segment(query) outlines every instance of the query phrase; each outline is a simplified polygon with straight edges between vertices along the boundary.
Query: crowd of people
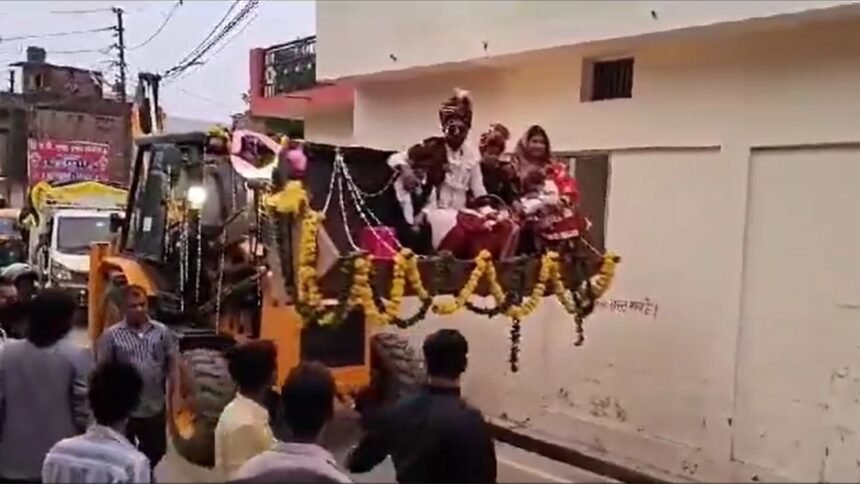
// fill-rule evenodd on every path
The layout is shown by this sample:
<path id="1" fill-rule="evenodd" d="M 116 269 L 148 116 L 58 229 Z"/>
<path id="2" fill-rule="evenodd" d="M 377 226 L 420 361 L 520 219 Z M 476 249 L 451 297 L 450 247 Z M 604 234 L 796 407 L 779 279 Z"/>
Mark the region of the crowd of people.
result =
<path id="1" fill-rule="evenodd" d="M 154 483 L 154 468 L 166 453 L 165 389 L 169 380 L 185 394 L 188 378 L 179 362 L 178 344 L 166 326 L 149 318 L 145 290 L 132 285 L 124 292 L 123 319 L 103 332 L 92 352 L 69 339 L 76 301 L 62 289 L 45 289 L 36 294 L 30 306 L 26 338 L 7 341 L 0 349 L 0 481 L 60 483 Z M 215 470 L 222 479 L 233 482 L 351 482 L 349 474 L 367 472 L 390 456 L 399 482 L 496 482 L 496 450 L 482 415 L 460 398 L 459 381 L 468 364 L 468 342 L 457 330 L 441 330 L 426 338 L 423 348 L 428 379 L 421 388 L 393 403 L 379 406 L 370 390 L 357 393 L 353 401 L 365 434 L 342 463 L 316 442 L 335 414 L 336 386 L 330 370 L 320 363 L 304 362 L 292 369 L 280 388 L 279 402 L 270 404 L 277 373 L 277 349 L 271 341 L 257 340 L 237 345 L 227 352 L 228 368 L 238 392 L 221 414 L 215 432 Z M 275 432 L 282 422 L 286 432 Z"/>
<path id="2" fill-rule="evenodd" d="M 405 224 L 397 229 L 397 235 L 403 244 L 420 253 L 448 251 L 460 258 L 472 258 L 485 248 L 497 258 L 526 253 L 531 254 L 550 248 L 559 250 L 588 230 L 590 221 L 579 211 L 579 190 L 565 163 L 553 158 L 549 137 L 542 127 L 535 125 L 528 128 L 511 154 L 506 151 L 510 133 L 504 125 L 494 124 L 481 135 L 477 154 L 466 141 L 472 126 L 472 102 L 467 92 L 459 90 L 442 104 L 438 113 L 443 136 L 431 137 L 389 158 L 389 165 L 398 173 L 393 186 L 402 210 Z"/>

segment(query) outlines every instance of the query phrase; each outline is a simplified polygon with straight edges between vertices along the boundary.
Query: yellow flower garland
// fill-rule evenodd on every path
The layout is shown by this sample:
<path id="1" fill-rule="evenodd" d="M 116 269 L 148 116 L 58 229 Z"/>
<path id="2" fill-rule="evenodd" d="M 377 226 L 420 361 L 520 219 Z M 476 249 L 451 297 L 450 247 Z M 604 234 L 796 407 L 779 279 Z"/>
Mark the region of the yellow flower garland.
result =
<path id="1" fill-rule="evenodd" d="M 423 286 L 416 256 L 408 249 L 403 249 L 395 255 L 390 293 L 382 313 L 375 304 L 373 290 L 370 281 L 373 265 L 369 255 L 364 254 L 354 259 L 354 274 L 347 303 L 349 309 L 360 306 L 372 324 L 386 324 L 398 316 L 408 282 L 422 302 L 432 301 L 432 297 Z M 316 269 L 318 228 L 325 216 L 309 208 L 307 194 L 300 181 L 289 181 L 281 192 L 269 197 L 267 204 L 279 212 L 294 215 L 302 213 L 298 267 L 297 300 L 317 311 L 322 311 L 322 296 L 319 289 Z M 505 315 L 513 319 L 522 319 L 534 311 L 550 287 L 567 312 L 574 314 L 579 310 L 571 291 L 564 286 L 559 253 L 550 251 L 542 256 L 538 279 L 529 296 L 519 305 L 512 305 L 506 309 Z M 482 250 L 475 259 L 475 266 L 465 284 L 452 301 L 431 304 L 433 312 L 442 315 L 449 315 L 461 310 L 473 295 L 482 278 L 487 278 L 491 294 L 498 306 L 506 300 L 505 291 L 497 280 L 497 273 L 490 251 Z M 593 297 L 597 300 L 607 292 L 614 278 L 616 265 L 621 261 L 619 256 L 611 252 L 605 254 L 598 272 L 590 278 Z M 321 325 L 333 323 L 333 313 L 328 313 L 320 320 Z"/>
<path id="2" fill-rule="evenodd" d="M 506 314 L 513 319 L 522 319 L 534 311 L 546 292 L 546 288 L 547 284 L 556 273 L 557 275 L 558 254 L 554 252 L 549 252 L 544 254 L 541 260 L 541 265 L 537 282 L 533 288 L 530 296 L 521 305 L 513 305 L 507 309 Z"/>
<path id="3" fill-rule="evenodd" d="M 317 235 L 319 225 L 324 218 L 322 214 L 311 209 L 308 203 L 308 196 L 301 182 L 297 180 L 292 180 L 279 192 L 269 197 L 265 203 L 277 212 L 290 215 L 302 214 L 299 248 L 297 298 L 300 303 L 305 304 L 316 310 L 322 310 L 322 296 L 318 287 L 316 266 L 317 254 Z"/>
<path id="4" fill-rule="evenodd" d="M 434 303 L 432 309 L 434 313 L 442 315 L 449 315 L 454 313 L 461 309 L 472 296 L 483 275 L 488 272 L 488 267 L 492 267 L 492 275 L 495 275 L 495 269 L 492 263 L 492 256 L 490 252 L 486 250 L 482 250 L 475 259 L 475 267 L 471 273 L 469 279 L 459 292 L 454 301 L 443 303 Z M 489 281 L 492 288 L 495 281 L 495 277 L 494 277 Z M 502 290 L 502 299 L 504 298 Z"/>
<path id="5" fill-rule="evenodd" d="M 600 298 L 608 291 L 614 279 L 616 266 L 621 260 L 620 256 L 612 252 L 607 252 L 603 257 L 603 262 L 597 274 L 591 277 L 590 281 L 593 289 L 595 298 Z"/>
<path id="6" fill-rule="evenodd" d="M 392 283 L 388 301 L 385 302 L 385 318 L 387 322 L 398 317 L 405 292 L 407 281 L 415 291 L 418 298 L 423 302 L 429 301 L 432 297 L 423 286 L 417 260 L 414 253 L 409 248 L 404 248 L 395 255 L 394 260 Z"/>
<path id="7" fill-rule="evenodd" d="M 302 228 L 300 236 L 300 244 L 298 262 L 299 269 L 298 273 L 299 281 L 297 289 L 297 296 L 299 300 L 317 310 L 322 309 L 322 298 L 317 281 L 317 271 L 315 265 L 317 257 L 317 233 L 319 224 L 322 220 L 322 216 L 316 212 L 309 210 L 302 222 Z"/>
<path id="8" fill-rule="evenodd" d="M 308 198 L 307 193 L 300 181 L 296 180 L 290 180 L 282 190 L 275 194 L 268 197 L 265 202 L 269 206 L 273 208 L 279 213 L 294 215 L 299 214 L 304 208 L 308 206 Z"/>

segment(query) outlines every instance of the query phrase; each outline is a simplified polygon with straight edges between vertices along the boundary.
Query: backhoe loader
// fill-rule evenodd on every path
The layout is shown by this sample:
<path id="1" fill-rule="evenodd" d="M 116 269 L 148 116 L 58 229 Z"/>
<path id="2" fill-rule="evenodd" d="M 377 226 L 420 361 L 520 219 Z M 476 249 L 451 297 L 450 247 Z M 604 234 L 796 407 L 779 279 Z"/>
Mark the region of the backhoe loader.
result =
<path id="1" fill-rule="evenodd" d="M 318 360 L 333 369 L 339 395 L 345 398 L 366 387 L 378 389 L 383 400 L 395 399 L 422 381 L 422 364 L 405 339 L 379 324 L 407 322 L 385 316 L 396 298 L 387 292 L 393 278 L 402 278 L 405 266 L 415 268 L 425 289 L 408 288 L 403 295 L 434 296 L 454 293 L 475 269 L 488 261 L 450 261 L 434 264 L 432 258 L 411 258 L 407 250 L 392 260 L 374 260 L 354 250 L 346 239 L 366 220 L 353 206 L 362 203 L 382 225 L 393 216 L 396 203 L 389 181 L 394 175 L 384 162 L 391 152 L 371 149 L 304 143 L 297 148 L 256 133 L 199 132 L 176 135 L 158 135 L 139 138 L 125 214 L 111 219 L 114 242 L 92 245 L 90 261 L 89 336 L 94 342 L 106 328 L 119 321 L 123 286 L 138 285 L 147 292 L 154 318 L 170 326 L 177 336 L 184 363 L 193 379 L 190 395 L 168 387 L 168 428 L 178 453 L 196 465 L 213 466 L 214 429 L 221 411 L 235 393 L 222 352 L 240 342 L 256 339 L 274 340 L 278 349 L 278 382 L 301 360 Z M 538 298 L 552 292 L 548 286 L 605 287 L 612 274 L 603 267 L 617 259 L 573 256 L 541 274 L 541 262 L 537 256 L 499 262 L 498 283 L 513 289 L 512 273 L 520 273 L 520 285 L 526 290 L 542 283 L 548 287 L 534 292 Z M 343 181 L 341 167 L 349 167 L 365 187 L 381 186 L 380 195 L 366 201 L 355 191 L 337 204 L 331 195 L 337 180 Z M 307 156 L 307 167 L 299 173 L 284 154 L 298 148 Z M 473 285 L 475 294 L 492 294 L 491 278 L 477 278 L 485 281 Z M 309 215 L 324 212 L 314 236 L 308 240 Z M 313 272 L 318 291 L 309 297 L 305 282 Z M 580 304 L 579 322 L 590 309 Z M 319 254 L 308 261 L 308 248 Z M 380 310 L 376 311 L 366 305 L 370 299 Z M 356 292 L 356 281 L 368 283 Z M 425 315 L 431 303 L 422 304 Z"/>

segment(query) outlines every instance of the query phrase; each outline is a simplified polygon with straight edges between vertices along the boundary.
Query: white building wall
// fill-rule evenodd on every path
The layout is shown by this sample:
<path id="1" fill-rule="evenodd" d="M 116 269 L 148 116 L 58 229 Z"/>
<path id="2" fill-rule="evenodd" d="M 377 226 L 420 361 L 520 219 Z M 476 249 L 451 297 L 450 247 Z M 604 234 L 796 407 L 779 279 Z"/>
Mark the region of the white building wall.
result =
<path id="1" fill-rule="evenodd" d="M 691 2 L 669 1 L 565 1 L 541 0 L 490 2 L 479 0 L 429 0 L 405 2 L 320 0 L 316 4 L 317 31 L 318 79 L 327 80 L 512 54 L 534 50 L 671 31 L 687 28 L 812 11 L 858 3 L 854 1 L 815 0 L 771 1 L 731 1 L 711 0 Z"/>
<path id="2" fill-rule="evenodd" d="M 508 329 L 504 321 L 464 315 L 432 319 L 411 333 L 416 340 L 442 325 L 463 329 L 472 348 L 467 388 L 468 396 L 489 415 L 612 458 L 634 459 L 678 475 L 701 480 L 782 478 L 857 480 L 858 432 L 860 353 L 855 326 L 860 319 L 860 227 L 850 221 L 858 201 L 855 186 L 860 142 L 860 20 L 850 19 L 761 33 L 680 43 L 653 43 L 628 51 L 637 57 L 633 99 L 588 103 L 578 101 L 581 58 L 601 53 L 583 48 L 541 55 L 504 69 L 481 68 L 389 83 L 362 83 L 357 87 L 354 119 L 356 143 L 397 149 L 438 131 L 437 107 L 456 85 L 474 92 L 477 131 L 498 120 L 519 133 L 532 122 L 545 125 L 557 150 L 605 149 L 611 153 L 607 246 L 620 252 L 624 259 L 609 299 L 649 300 L 660 306 L 656 316 L 601 311 L 586 321 L 586 346 L 574 348 L 573 322 L 550 300 L 523 323 L 523 364 L 515 376 L 507 370 Z M 776 146 L 789 154 L 773 155 Z M 841 151 L 825 144 L 842 143 Z"/>
<path id="3" fill-rule="evenodd" d="M 353 140 L 353 111 L 352 106 L 347 106 L 347 108 L 338 110 L 318 112 L 309 114 L 305 117 L 304 122 L 305 138 L 315 142 L 346 146 L 352 144 Z"/>

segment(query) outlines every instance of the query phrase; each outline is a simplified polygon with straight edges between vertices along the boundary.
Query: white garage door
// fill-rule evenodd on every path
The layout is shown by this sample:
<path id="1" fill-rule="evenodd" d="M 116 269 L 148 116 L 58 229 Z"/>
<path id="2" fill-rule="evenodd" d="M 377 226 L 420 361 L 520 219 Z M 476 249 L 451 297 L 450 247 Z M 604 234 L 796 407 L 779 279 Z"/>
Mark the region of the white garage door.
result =
<path id="1" fill-rule="evenodd" d="M 734 421 L 734 457 L 739 460 L 773 469 L 793 479 L 828 481 L 860 480 L 860 217 L 860 150 L 832 149 L 760 152 L 752 155 L 742 311 L 739 344 L 736 411 Z"/>

